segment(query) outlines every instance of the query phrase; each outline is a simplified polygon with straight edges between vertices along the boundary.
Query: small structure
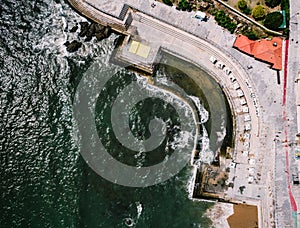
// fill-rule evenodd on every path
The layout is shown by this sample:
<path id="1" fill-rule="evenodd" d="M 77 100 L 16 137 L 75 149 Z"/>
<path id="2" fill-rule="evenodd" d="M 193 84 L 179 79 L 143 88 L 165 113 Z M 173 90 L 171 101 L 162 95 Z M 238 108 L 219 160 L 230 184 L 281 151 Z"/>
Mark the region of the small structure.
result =
<path id="1" fill-rule="evenodd" d="M 217 60 L 214 56 L 211 56 L 209 60 L 214 64 L 218 61 Z"/>
<path id="2" fill-rule="evenodd" d="M 298 174 L 292 174 L 293 182 L 294 185 L 299 185 L 299 178 Z"/>
<path id="3" fill-rule="evenodd" d="M 281 13 L 283 17 L 283 21 L 281 25 L 277 28 L 282 29 L 286 28 L 286 14 L 285 10 L 280 10 L 282 11 L 277 11 Z"/>
<path id="4" fill-rule="evenodd" d="M 249 109 L 248 106 L 243 106 L 243 113 L 249 113 Z"/>
<path id="5" fill-rule="evenodd" d="M 245 129 L 246 131 L 250 131 L 251 129 L 251 124 L 249 123 L 245 125 Z"/>
<path id="6" fill-rule="evenodd" d="M 240 88 L 240 84 L 239 86 L 238 82 L 235 81 L 233 84 L 235 90 L 238 90 Z"/>
<path id="7" fill-rule="evenodd" d="M 239 90 L 236 90 L 238 96 L 240 97 L 244 96 L 244 94 L 242 90 L 241 89 L 237 89 Z"/>
<path id="8" fill-rule="evenodd" d="M 244 121 L 247 122 L 251 120 L 251 118 L 249 114 L 246 114 L 244 117 Z"/>
<path id="9" fill-rule="evenodd" d="M 225 67 L 224 70 L 226 75 L 229 75 L 231 72 L 231 70 L 227 67 Z"/>
<path id="10" fill-rule="evenodd" d="M 246 98 L 241 98 L 240 101 L 240 103 L 242 106 L 247 104 L 247 103 L 245 99 Z"/>
<path id="11" fill-rule="evenodd" d="M 220 69 L 223 69 L 225 66 L 226 65 L 222 62 L 218 62 L 217 65 Z"/>
<path id="12" fill-rule="evenodd" d="M 249 184 L 253 183 L 254 179 L 254 177 L 253 176 L 249 176 L 248 178 L 248 182 Z"/>
<path id="13" fill-rule="evenodd" d="M 150 47 L 146 45 L 142 44 L 139 42 L 133 40 L 130 46 L 129 51 L 131 53 L 133 53 L 143 58 L 147 58 L 149 54 L 150 50 Z"/>
<path id="14" fill-rule="evenodd" d="M 234 45 L 232 46 L 243 52 L 252 56 L 257 59 L 271 64 L 271 68 L 275 69 L 276 70 L 281 70 L 282 68 L 282 38 L 276 37 L 275 37 L 271 40 L 264 39 L 258 40 L 251 40 L 247 37 L 243 35 L 239 35 L 235 41 Z"/>
<path id="15" fill-rule="evenodd" d="M 236 81 L 236 78 L 231 74 L 229 77 L 229 78 L 231 81 L 232 82 Z"/>

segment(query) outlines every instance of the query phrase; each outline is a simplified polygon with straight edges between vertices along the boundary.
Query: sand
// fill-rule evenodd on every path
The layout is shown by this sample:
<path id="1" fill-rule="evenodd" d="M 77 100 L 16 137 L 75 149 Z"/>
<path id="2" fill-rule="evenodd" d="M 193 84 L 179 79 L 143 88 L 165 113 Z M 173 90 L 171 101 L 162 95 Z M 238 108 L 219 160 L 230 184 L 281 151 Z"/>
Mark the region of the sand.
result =
<path id="1" fill-rule="evenodd" d="M 216 203 L 210 208 L 209 208 L 205 214 L 212 222 L 212 226 L 216 228 L 230 228 L 227 218 L 232 215 L 234 211 L 233 206 L 233 204 L 227 203 Z"/>
<path id="2" fill-rule="evenodd" d="M 230 228 L 253 228 L 258 227 L 258 211 L 256 206 L 254 206 L 238 204 L 239 205 L 233 205 L 234 213 L 227 219 L 229 224 Z"/>

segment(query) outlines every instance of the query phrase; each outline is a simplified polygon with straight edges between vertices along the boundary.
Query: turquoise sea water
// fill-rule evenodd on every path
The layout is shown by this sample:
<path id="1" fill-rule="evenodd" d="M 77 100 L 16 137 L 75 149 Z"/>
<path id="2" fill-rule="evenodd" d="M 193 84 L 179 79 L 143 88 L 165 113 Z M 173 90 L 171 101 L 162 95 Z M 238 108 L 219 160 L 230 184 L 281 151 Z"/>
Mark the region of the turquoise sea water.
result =
<path id="1" fill-rule="evenodd" d="M 195 202 L 188 199 L 188 184 L 191 174 L 191 168 L 187 167 L 174 177 L 161 184 L 144 188 L 133 188 L 117 185 L 107 181 L 94 173 L 81 157 L 73 131 L 73 123 L 72 102 L 76 87 L 88 67 L 96 60 L 107 64 L 115 36 L 101 42 L 92 41 L 86 44 L 77 54 L 66 54 L 63 44 L 66 40 L 72 40 L 72 35 L 68 31 L 74 24 L 83 20 L 65 1 L 25 1 L 5 0 L 1 2 L 0 29 L 0 92 L 1 96 L 0 123 L 0 187 L 1 191 L 0 206 L 0 227 L 125 227 L 124 220 L 129 217 L 133 219 L 136 227 L 208 227 L 210 221 L 202 215 L 211 204 L 203 202 Z M 106 101 L 100 98 L 99 104 Z M 143 112 L 150 112 L 146 107 Z"/>

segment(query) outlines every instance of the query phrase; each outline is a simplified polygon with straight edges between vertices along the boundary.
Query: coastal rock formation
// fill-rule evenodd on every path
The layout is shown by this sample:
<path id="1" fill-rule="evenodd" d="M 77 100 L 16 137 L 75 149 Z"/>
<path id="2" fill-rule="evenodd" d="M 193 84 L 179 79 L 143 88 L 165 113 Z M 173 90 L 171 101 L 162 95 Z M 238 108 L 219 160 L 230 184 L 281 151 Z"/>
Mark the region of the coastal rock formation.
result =
<path id="1" fill-rule="evenodd" d="M 64 45 L 66 46 L 68 52 L 74 52 L 78 50 L 82 45 L 82 43 L 78 41 L 74 40 L 71 42 L 67 41 Z"/>
<path id="2" fill-rule="evenodd" d="M 75 26 L 70 29 L 70 32 L 73 33 L 77 31 L 78 27 L 76 24 Z"/>
<path id="3" fill-rule="evenodd" d="M 85 22 L 81 22 L 79 23 L 80 27 L 80 30 L 78 34 L 79 37 L 85 38 L 84 42 L 86 42 L 91 41 L 94 36 L 96 37 L 98 41 L 100 41 L 110 36 L 112 31 L 110 27 L 108 27 L 92 22 L 93 23 Z M 71 42 L 67 41 L 64 45 L 67 47 L 67 51 L 72 52 L 74 52 L 78 50 L 82 45 L 82 43 L 78 41 L 74 40 Z M 76 24 L 74 27 L 70 29 L 71 30 L 69 31 L 73 33 L 77 31 L 78 27 Z"/>

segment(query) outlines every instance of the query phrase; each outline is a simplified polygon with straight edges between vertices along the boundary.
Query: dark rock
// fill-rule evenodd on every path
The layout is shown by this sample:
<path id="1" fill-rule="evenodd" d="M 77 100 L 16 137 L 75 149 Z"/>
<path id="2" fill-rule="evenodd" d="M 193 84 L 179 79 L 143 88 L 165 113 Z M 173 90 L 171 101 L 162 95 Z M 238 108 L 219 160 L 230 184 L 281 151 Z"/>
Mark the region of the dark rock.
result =
<path id="1" fill-rule="evenodd" d="M 105 38 L 107 38 L 111 35 L 112 31 L 110 27 L 104 27 L 104 30 L 100 32 L 96 32 L 95 35 L 98 41 L 100 41 Z"/>
<path id="2" fill-rule="evenodd" d="M 75 26 L 70 29 L 70 32 L 73 33 L 77 31 L 78 27 L 76 24 Z"/>
<path id="3" fill-rule="evenodd" d="M 89 26 L 88 30 L 86 34 L 86 38 L 85 41 L 90 41 L 95 34 L 95 26 L 96 24 L 95 23 L 91 23 Z"/>
<path id="4" fill-rule="evenodd" d="M 112 31 L 111 31 L 110 27 L 106 27 L 103 33 L 104 33 L 105 37 L 106 38 L 110 36 Z"/>
<path id="5" fill-rule="evenodd" d="M 104 31 L 106 27 L 104 26 L 99 24 L 95 24 L 95 33 L 103 32 Z"/>
<path id="6" fill-rule="evenodd" d="M 78 41 L 74 40 L 70 43 L 68 40 L 65 44 L 66 48 L 67 46 L 67 51 L 70 52 L 74 52 L 78 50 L 82 45 L 82 43 Z"/>
<path id="7" fill-rule="evenodd" d="M 80 37 L 84 37 L 87 33 L 89 29 L 89 23 L 87 22 L 82 22 L 78 23 L 80 24 L 80 31 L 79 35 Z"/>
<path id="8" fill-rule="evenodd" d="M 90 25 L 88 31 L 86 35 L 87 36 L 93 36 L 95 32 L 95 25 L 97 24 L 93 23 L 91 24 Z"/>
<path id="9" fill-rule="evenodd" d="M 106 38 L 104 33 L 100 32 L 98 33 L 95 34 L 95 35 L 98 41 L 100 41 L 105 38 Z"/>

